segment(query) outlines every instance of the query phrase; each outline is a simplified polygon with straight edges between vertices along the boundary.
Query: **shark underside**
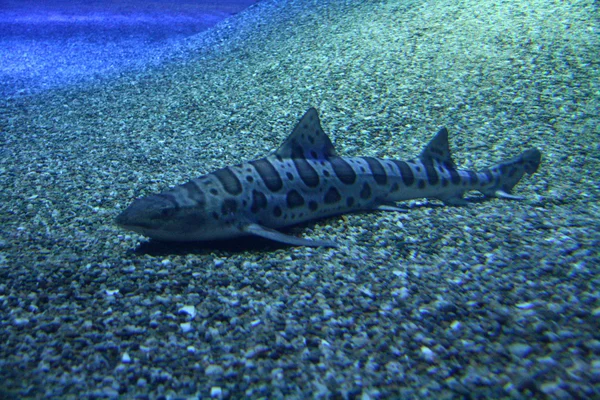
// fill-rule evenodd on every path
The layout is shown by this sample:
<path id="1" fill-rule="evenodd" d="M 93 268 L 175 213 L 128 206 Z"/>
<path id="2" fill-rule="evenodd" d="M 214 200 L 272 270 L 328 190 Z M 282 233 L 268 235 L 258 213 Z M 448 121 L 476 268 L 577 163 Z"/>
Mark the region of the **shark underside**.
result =
<path id="1" fill-rule="evenodd" d="M 153 194 L 136 200 L 116 218 L 117 225 L 127 229 L 161 241 L 201 241 L 232 238 L 253 235 L 295 246 L 337 246 L 334 241 L 305 239 L 285 234 L 276 229 L 320 218 L 362 210 L 404 211 L 395 202 L 418 198 L 436 198 L 449 205 L 463 205 L 468 202 L 462 197 L 467 191 L 476 190 L 488 197 L 521 199 L 509 193 L 524 175 L 536 173 L 541 160 L 541 153 L 536 149 L 526 150 L 518 156 L 478 172 L 457 169 L 450 155 L 447 130 L 442 127 L 417 158 L 405 161 L 367 157 L 342 157 L 337 154 L 331 141 L 322 129 L 317 111 L 312 107 L 302 117 L 291 134 L 275 153 L 264 158 L 217 170 L 159 194 Z"/>

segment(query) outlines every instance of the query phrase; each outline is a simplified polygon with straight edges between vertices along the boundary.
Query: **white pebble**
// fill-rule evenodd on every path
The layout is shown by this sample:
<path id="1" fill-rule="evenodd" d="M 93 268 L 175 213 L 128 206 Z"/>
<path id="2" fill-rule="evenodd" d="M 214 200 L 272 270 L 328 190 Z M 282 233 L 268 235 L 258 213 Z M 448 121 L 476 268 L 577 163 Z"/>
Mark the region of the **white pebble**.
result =
<path id="1" fill-rule="evenodd" d="M 218 399 L 222 398 L 222 389 L 219 387 L 212 387 L 210 393 L 211 398 L 218 398 Z"/>
<path id="2" fill-rule="evenodd" d="M 205 370 L 205 375 L 210 376 L 219 376 L 223 375 L 224 371 L 224 370 L 221 366 L 217 365 L 209 365 Z"/>
<path id="3" fill-rule="evenodd" d="M 224 261 L 221 259 L 214 259 L 213 262 L 215 267 L 220 267 L 224 265 Z"/>
<path id="4" fill-rule="evenodd" d="M 123 352 L 122 359 L 122 363 L 130 363 L 131 361 L 131 359 L 128 353 L 126 351 L 124 354 Z"/>
<path id="5" fill-rule="evenodd" d="M 29 319 L 25 318 L 15 318 L 14 321 L 14 325 L 17 326 L 24 326 L 28 324 L 29 323 Z"/>
<path id="6" fill-rule="evenodd" d="M 535 306 L 535 304 L 530 302 L 526 302 L 522 303 L 516 304 L 516 307 L 520 309 L 524 309 L 528 310 L 534 308 Z"/>
<path id="7" fill-rule="evenodd" d="M 191 323 L 185 322 L 187 323 L 182 323 L 181 322 L 180 327 L 183 333 L 187 333 L 193 330 Z"/>
<path id="8" fill-rule="evenodd" d="M 197 312 L 194 306 L 190 305 L 185 305 L 187 306 L 184 306 L 178 310 L 179 313 L 183 313 L 189 315 L 191 318 L 192 319 L 196 316 Z"/>
<path id="9" fill-rule="evenodd" d="M 432 350 L 425 346 L 423 346 L 419 349 L 421 350 L 421 354 L 424 360 L 425 360 L 428 362 L 434 362 L 436 358 L 436 356 L 434 352 Z"/>
<path id="10" fill-rule="evenodd" d="M 528 356 L 531 352 L 532 351 L 532 347 L 525 343 L 515 343 L 509 346 L 508 345 L 508 350 L 515 356 L 519 358 L 524 358 Z"/>
<path id="11" fill-rule="evenodd" d="M 113 289 L 115 290 L 107 289 L 106 288 L 106 293 L 108 296 L 112 296 L 118 293 L 119 293 L 119 289 Z"/>

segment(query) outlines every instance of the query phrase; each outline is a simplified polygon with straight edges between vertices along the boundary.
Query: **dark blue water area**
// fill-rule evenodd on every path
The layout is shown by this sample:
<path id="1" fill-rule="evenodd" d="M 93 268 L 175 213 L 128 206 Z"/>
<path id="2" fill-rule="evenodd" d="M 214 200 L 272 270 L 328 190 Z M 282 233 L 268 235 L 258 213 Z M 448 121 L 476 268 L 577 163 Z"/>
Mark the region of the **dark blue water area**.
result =
<path id="1" fill-rule="evenodd" d="M 67 0 L 0 0 L 0 96 L 15 97 L 37 93 L 41 91 L 113 77 L 125 72 L 156 65 L 165 60 L 178 41 L 206 30 L 230 16 L 247 8 L 258 0 L 165 0 L 155 1 L 133 0 L 105 0 L 101 1 Z"/>

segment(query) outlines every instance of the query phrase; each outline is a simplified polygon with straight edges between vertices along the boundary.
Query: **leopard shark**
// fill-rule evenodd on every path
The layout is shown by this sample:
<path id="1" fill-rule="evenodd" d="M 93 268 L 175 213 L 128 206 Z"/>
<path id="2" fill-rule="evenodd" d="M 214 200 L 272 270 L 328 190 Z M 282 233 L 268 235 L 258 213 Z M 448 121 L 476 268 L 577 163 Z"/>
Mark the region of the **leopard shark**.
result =
<path id="1" fill-rule="evenodd" d="M 284 233 L 278 229 L 309 221 L 351 212 L 376 210 L 387 211 L 406 211 L 395 203 L 416 198 L 438 199 L 447 205 L 460 206 L 468 204 L 465 193 L 474 190 L 481 192 L 484 196 L 518 200 L 523 198 L 510 194 L 513 188 L 525 174 L 532 174 L 537 171 L 541 160 L 541 151 L 532 148 L 511 159 L 501 162 L 479 172 L 457 169 L 450 153 L 447 128 L 441 128 L 416 159 L 406 161 L 368 157 L 345 157 L 338 155 L 330 139 L 323 129 L 316 109 L 310 108 L 301 118 L 288 138 L 273 154 L 266 157 L 217 170 L 165 191 L 137 199 L 116 218 L 116 224 L 121 227 L 159 241 L 206 241 L 235 238 L 252 235 L 293 246 L 336 247 L 335 241 L 304 238 Z"/>

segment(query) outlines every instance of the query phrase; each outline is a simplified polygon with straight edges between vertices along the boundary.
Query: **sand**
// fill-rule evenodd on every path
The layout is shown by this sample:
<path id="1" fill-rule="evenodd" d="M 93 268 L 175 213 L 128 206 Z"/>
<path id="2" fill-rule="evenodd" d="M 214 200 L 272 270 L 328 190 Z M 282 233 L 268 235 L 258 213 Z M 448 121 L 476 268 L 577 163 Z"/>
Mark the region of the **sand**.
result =
<path id="1" fill-rule="evenodd" d="M 592 1 L 379 1 L 264 0 L 206 32 L 178 42 L 161 63 L 120 75 L 38 93 L 5 95 L 1 101 L 0 146 L 0 397 L 15 398 L 310 398 L 594 398 L 600 396 L 599 157 L 600 72 L 597 4 Z M 311 106 L 316 107 L 340 154 L 406 159 L 417 155 L 440 126 L 448 127 L 454 159 L 461 168 L 480 169 L 534 146 L 544 154 L 539 171 L 515 188 L 525 201 L 488 200 L 461 207 L 440 207 L 436 201 L 418 200 L 405 203 L 409 214 L 375 212 L 347 215 L 292 228 L 293 235 L 337 240 L 340 249 L 287 247 L 253 239 L 219 244 L 164 245 L 118 229 L 113 220 L 135 197 L 159 191 L 224 166 L 265 156 L 285 139 L 300 116 Z"/>

